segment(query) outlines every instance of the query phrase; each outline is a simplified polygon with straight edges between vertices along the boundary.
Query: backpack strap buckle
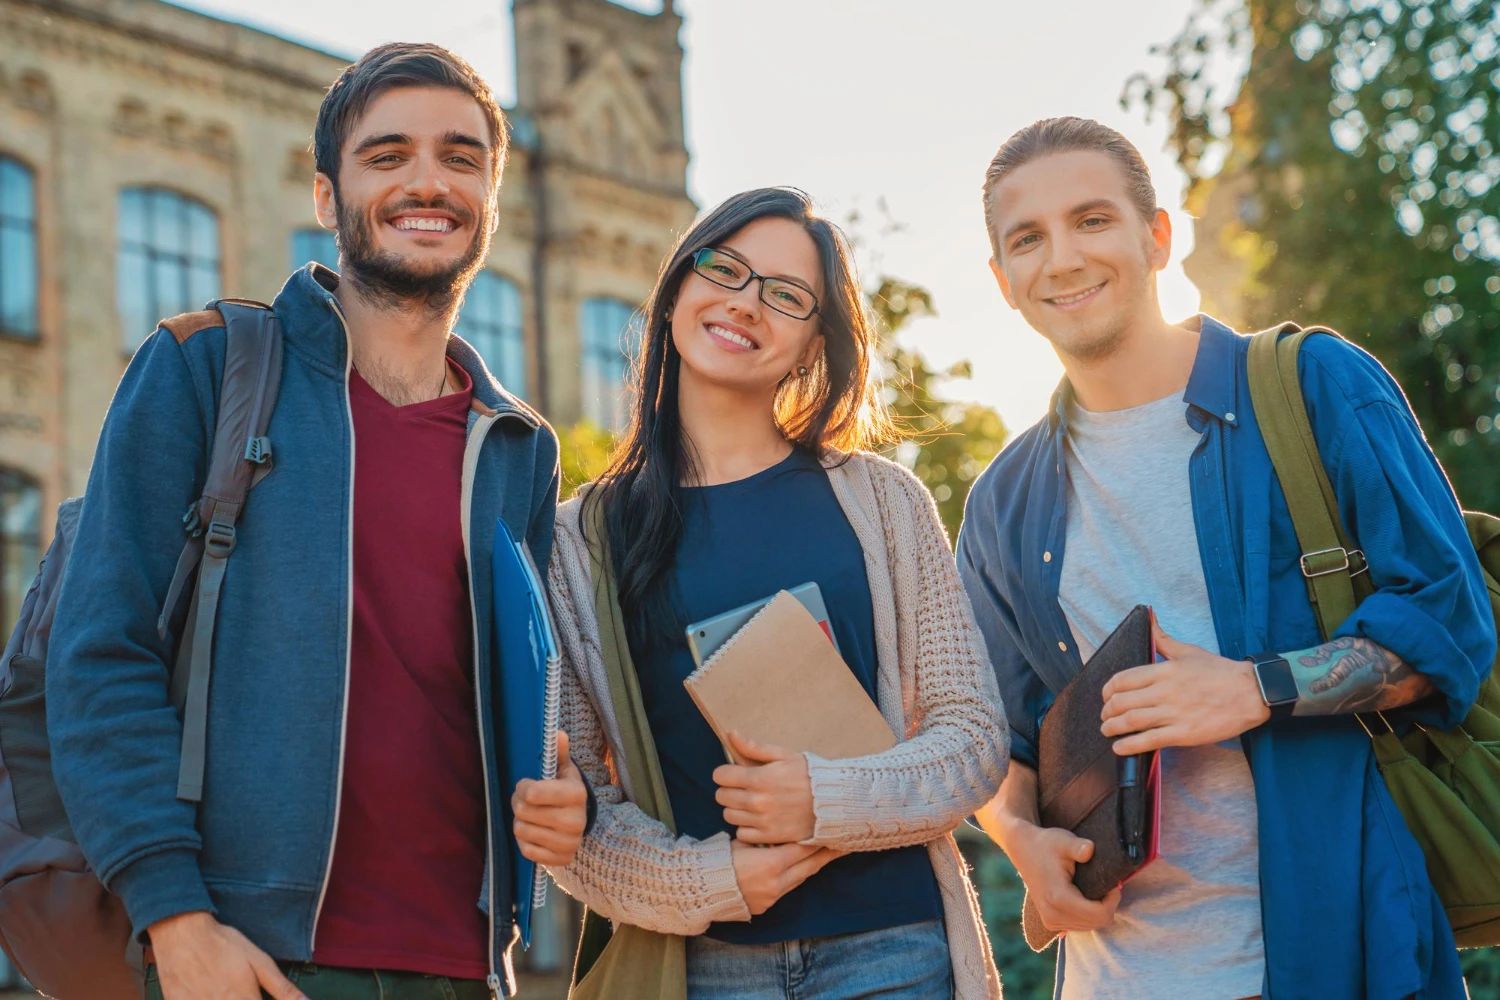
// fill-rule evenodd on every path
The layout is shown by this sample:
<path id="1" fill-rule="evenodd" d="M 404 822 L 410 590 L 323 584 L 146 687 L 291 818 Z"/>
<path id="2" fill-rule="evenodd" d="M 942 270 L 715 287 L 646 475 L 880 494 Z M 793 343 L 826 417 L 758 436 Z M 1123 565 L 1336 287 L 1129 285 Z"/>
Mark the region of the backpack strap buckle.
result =
<path id="1" fill-rule="evenodd" d="M 208 525 L 204 538 L 204 543 L 206 551 L 219 558 L 227 558 L 234 549 L 237 541 L 237 533 L 234 524 L 213 519 Z"/>
<path id="2" fill-rule="evenodd" d="M 1300 559 L 1301 570 L 1305 578 L 1311 579 L 1347 571 L 1352 576 L 1368 571 L 1368 566 L 1362 552 L 1358 550 L 1347 550 L 1342 547 L 1334 547 L 1303 554 Z"/>

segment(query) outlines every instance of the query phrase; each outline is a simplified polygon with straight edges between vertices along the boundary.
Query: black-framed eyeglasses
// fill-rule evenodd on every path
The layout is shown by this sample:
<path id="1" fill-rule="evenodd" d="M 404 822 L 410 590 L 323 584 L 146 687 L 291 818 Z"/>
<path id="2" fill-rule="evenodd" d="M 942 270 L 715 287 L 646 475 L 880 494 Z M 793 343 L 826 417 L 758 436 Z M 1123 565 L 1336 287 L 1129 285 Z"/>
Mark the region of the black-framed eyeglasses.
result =
<path id="1" fill-rule="evenodd" d="M 697 274 L 722 287 L 733 290 L 743 289 L 752 280 L 760 280 L 759 299 L 767 306 L 794 319 L 806 320 L 818 312 L 819 304 L 816 296 L 804 286 L 787 279 L 765 276 L 757 273 L 743 260 L 729 251 L 712 247 L 702 247 L 693 254 L 692 267 Z"/>

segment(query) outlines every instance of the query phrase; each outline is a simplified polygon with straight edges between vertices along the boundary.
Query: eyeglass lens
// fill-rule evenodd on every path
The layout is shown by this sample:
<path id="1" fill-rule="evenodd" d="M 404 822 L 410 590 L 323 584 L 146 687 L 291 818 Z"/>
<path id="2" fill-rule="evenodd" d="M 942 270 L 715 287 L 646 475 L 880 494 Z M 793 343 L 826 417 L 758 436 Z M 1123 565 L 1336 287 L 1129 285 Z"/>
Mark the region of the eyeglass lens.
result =
<path id="1" fill-rule="evenodd" d="M 694 270 L 709 280 L 724 287 L 739 290 L 755 277 L 761 279 L 760 299 L 768 306 L 793 318 L 806 319 L 812 315 L 817 305 L 816 297 L 804 287 L 782 279 L 756 275 L 744 261 L 713 248 L 703 248 L 694 257 Z"/>

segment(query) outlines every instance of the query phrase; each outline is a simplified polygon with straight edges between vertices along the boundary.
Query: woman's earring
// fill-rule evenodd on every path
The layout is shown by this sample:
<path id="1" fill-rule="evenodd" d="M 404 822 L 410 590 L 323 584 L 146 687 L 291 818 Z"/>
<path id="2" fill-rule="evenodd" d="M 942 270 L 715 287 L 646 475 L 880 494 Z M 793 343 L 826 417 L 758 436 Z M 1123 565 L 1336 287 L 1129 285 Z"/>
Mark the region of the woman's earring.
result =
<path id="1" fill-rule="evenodd" d="M 798 376 L 804 378 L 808 376 L 809 372 L 809 368 L 804 365 L 798 365 L 797 372 Z"/>

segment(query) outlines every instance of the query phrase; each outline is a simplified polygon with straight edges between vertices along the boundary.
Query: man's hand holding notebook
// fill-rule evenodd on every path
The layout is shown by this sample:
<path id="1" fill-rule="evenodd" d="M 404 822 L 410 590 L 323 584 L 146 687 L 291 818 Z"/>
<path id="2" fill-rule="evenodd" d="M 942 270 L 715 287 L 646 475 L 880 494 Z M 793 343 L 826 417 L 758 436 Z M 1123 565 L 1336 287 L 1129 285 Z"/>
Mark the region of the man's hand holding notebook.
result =
<path id="1" fill-rule="evenodd" d="M 1073 881 L 1085 898 L 1100 901 L 1157 855 L 1160 800 L 1157 752 L 1121 757 L 1114 752 L 1114 739 L 1100 732 L 1104 687 L 1117 673 L 1154 662 L 1153 619 L 1149 607 L 1138 606 L 1130 612 L 1059 695 L 1043 719 L 1038 744 L 1038 801 L 1041 827 L 1067 830 L 1093 844 L 1092 854 L 1075 868 Z M 1023 933 L 1032 949 L 1041 950 L 1057 936 L 1043 925 L 1034 903 L 1029 896 L 1023 905 Z"/>

